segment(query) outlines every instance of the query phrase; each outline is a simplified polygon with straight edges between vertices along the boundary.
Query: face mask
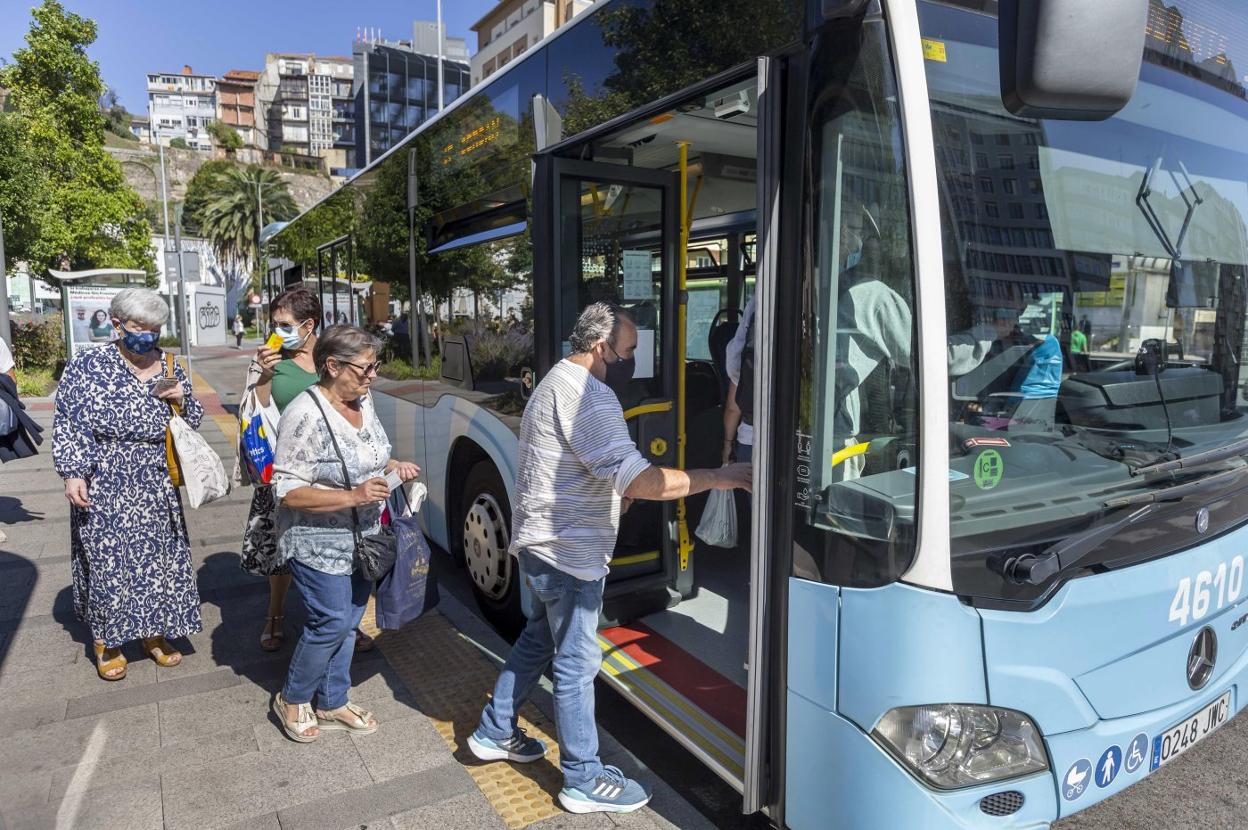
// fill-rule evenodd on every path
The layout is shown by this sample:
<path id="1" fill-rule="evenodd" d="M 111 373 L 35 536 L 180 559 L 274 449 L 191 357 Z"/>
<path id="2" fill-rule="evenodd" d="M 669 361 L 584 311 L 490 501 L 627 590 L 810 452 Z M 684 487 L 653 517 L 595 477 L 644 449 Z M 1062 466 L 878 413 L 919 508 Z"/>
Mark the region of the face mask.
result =
<path id="1" fill-rule="evenodd" d="M 606 371 L 604 381 L 606 385 L 618 394 L 622 394 L 626 389 L 634 374 L 635 364 L 635 358 L 625 359 L 618 356 L 615 362 L 606 364 Z"/>
<path id="2" fill-rule="evenodd" d="M 857 247 L 847 255 L 845 267 L 845 270 L 850 270 L 854 268 L 860 263 L 862 256 L 863 244 L 860 236 L 858 238 Z"/>
<path id="3" fill-rule="evenodd" d="M 123 329 L 123 345 L 130 352 L 140 355 L 146 354 L 156 348 L 160 334 L 152 332 L 133 332 Z"/>
<path id="4" fill-rule="evenodd" d="M 299 335 L 299 327 L 275 326 L 274 332 L 283 338 L 283 349 L 290 351 L 296 351 L 302 346 L 307 337 Z"/>

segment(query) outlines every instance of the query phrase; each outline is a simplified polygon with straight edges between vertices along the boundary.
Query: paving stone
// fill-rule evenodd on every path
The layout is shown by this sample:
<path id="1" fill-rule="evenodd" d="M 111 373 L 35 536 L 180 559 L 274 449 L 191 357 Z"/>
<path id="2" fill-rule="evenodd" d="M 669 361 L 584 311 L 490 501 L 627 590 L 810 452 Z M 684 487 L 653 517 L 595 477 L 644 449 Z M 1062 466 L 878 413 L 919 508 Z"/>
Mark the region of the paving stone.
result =
<path id="1" fill-rule="evenodd" d="M 278 815 L 283 830 L 319 830 L 361 825 L 373 820 L 386 818 L 394 814 L 437 803 L 476 790 L 472 780 L 460 766 L 452 763 L 439 766 L 426 772 L 404 776 L 384 782 L 346 791 L 333 796 L 310 801 L 291 808 L 280 810 Z"/>
<path id="2" fill-rule="evenodd" d="M 347 736 L 329 734 L 310 744 L 298 744 L 288 740 L 261 751 L 191 768 L 169 772 L 162 777 L 165 800 L 165 826 L 170 830 L 201 828 L 260 816 L 372 784 L 371 779 Z"/>
<path id="3" fill-rule="evenodd" d="M 52 778 L 46 774 L 19 776 L 0 776 L 0 827 L 3 827 L 3 818 L 6 812 L 12 813 L 30 808 L 38 808 L 47 803 Z"/>
<path id="4" fill-rule="evenodd" d="M 204 765 L 257 752 L 258 746 L 252 729 L 248 727 L 229 729 L 223 727 L 224 731 L 189 742 L 107 757 L 84 769 L 90 775 L 83 776 L 84 766 L 61 769 L 51 776 L 50 799 L 58 799 L 68 792 L 78 789 L 109 789 L 121 786 L 130 786 L 145 780 L 150 776 Z"/>
<path id="5" fill-rule="evenodd" d="M 241 684 L 241 679 L 230 669 L 226 668 L 199 675 L 184 676 L 170 681 L 122 689 L 113 692 L 74 699 L 68 703 L 66 718 L 82 717 L 125 708 L 223 689 Z M 180 666 L 165 672 L 170 674 L 175 673 Z"/>
<path id="6" fill-rule="evenodd" d="M 0 779 L 9 776 L 54 771 L 62 768 L 134 751 L 159 746 L 156 703 L 122 710 L 95 717 L 69 720 L 30 729 L 9 732 L 5 738 L 3 751 L 0 755 Z"/>
<path id="7" fill-rule="evenodd" d="M 447 762 L 450 757 L 445 743 L 430 721 L 416 710 L 407 709 L 411 716 L 399 718 L 387 717 L 384 708 L 369 703 L 369 707 L 379 722 L 379 731 L 369 736 L 350 736 L 374 781 L 382 781 L 427 770 Z"/>
<path id="8" fill-rule="evenodd" d="M 122 649 L 129 660 L 126 677 L 122 681 L 111 682 L 100 679 L 92 661 L 86 654 L 86 646 L 79 643 L 79 658 L 71 668 L 63 666 L 10 673 L 6 664 L 0 674 L 0 695 L 6 702 L 17 701 L 22 705 L 34 704 L 41 700 L 69 699 L 114 691 L 119 685 L 128 688 L 156 682 L 157 675 L 155 663 L 148 659 L 130 659 L 132 649 Z"/>
<path id="9" fill-rule="evenodd" d="M 139 785 L 111 790 L 106 798 L 90 798 L 85 790 L 76 791 L 36 809 L 27 808 L 13 811 L 14 815 L 4 814 L 7 830 L 60 830 L 67 828 L 78 830 L 161 830 L 163 816 L 160 779 L 157 775 Z"/>
<path id="10" fill-rule="evenodd" d="M 242 821 L 219 825 L 208 825 L 214 830 L 283 830 L 276 812 L 248 818 Z"/>
<path id="11" fill-rule="evenodd" d="M 611 830 L 615 826 L 606 813 L 574 814 L 563 812 L 552 817 L 529 825 L 525 830 Z"/>
<path id="12" fill-rule="evenodd" d="M 273 693 L 252 682 L 241 682 L 227 688 L 165 700 L 159 702 L 160 741 L 163 747 L 197 739 L 219 732 L 223 725 L 240 726 L 267 723 L 270 716 L 269 708 Z"/>
<path id="13" fill-rule="evenodd" d="M 391 817 L 388 826 L 394 830 L 449 830 L 453 828 L 472 828 L 476 830 L 507 830 L 508 826 L 479 791 L 473 791 L 438 803 L 399 813 Z"/>

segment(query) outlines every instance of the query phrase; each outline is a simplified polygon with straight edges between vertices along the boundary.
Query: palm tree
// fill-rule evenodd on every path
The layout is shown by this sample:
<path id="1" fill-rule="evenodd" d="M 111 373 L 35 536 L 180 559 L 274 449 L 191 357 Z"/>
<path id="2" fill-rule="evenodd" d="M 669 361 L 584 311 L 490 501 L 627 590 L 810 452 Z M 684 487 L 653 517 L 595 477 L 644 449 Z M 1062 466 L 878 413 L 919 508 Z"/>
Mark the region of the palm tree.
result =
<path id="1" fill-rule="evenodd" d="M 201 233 L 210 243 L 223 267 L 231 271 L 231 283 L 241 283 L 243 277 L 259 267 L 259 229 L 270 222 L 292 219 L 298 212 L 286 182 L 274 171 L 253 165 L 246 168 L 232 168 L 213 179 L 201 218 Z"/>

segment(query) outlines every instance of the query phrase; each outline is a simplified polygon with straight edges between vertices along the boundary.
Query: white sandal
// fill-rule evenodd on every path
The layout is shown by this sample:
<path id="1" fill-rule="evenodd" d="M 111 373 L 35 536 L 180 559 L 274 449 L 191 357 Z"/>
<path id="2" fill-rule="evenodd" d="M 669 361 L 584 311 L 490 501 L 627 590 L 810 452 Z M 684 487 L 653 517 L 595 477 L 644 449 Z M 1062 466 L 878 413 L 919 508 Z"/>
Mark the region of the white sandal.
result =
<path id="1" fill-rule="evenodd" d="M 344 706 L 334 710 L 316 710 L 316 717 L 321 730 L 345 730 L 352 734 L 366 735 L 376 732 L 379 727 L 378 723 L 370 712 L 349 701 Z M 344 712 L 349 713 L 354 723 L 336 716 Z"/>
<path id="2" fill-rule="evenodd" d="M 297 720 L 291 722 L 287 718 L 286 709 L 288 705 L 279 691 L 275 696 L 272 706 L 273 710 L 279 721 L 285 734 L 292 740 L 302 743 L 309 743 L 318 739 L 321 725 L 314 713 L 310 703 L 297 704 Z M 314 728 L 319 729 L 317 734 L 307 735 L 308 730 Z"/>

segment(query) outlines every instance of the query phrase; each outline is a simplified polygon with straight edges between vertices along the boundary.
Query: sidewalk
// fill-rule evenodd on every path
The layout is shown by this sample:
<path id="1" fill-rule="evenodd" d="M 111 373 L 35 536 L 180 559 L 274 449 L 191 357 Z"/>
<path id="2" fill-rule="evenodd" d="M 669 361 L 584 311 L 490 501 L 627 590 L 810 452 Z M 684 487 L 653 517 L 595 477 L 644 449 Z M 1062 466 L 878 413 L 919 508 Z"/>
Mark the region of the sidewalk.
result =
<path id="1" fill-rule="evenodd" d="M 0 695 L 6 704 L 6 733 L 0 760 L 0 830 L 27 828 L 451 828 L 710 827 L 708 823 L 664 783 L 656 780 L 612 736 L 601 733 L 603 758 L 655 783 L 656 796 L 649 809 L 627 816 L 565 815 L 555 802 L 559 781 L 548 685 L 525 713 L 530 733 L 544 736 L 552 748 L 546 760 L 531 765 L 479 764 L 462 748 L 493 683 L 498 657 L 507 646 L 446 590 L 439 610 L 399 632 L 382 633 L 374 652 L 355 656 L 353 699 L 375 712 L 382 728 L 370 737 L 328 732 L 312 745 L 286 740 L 268 709 L 272 694 L 279 688 L 303 616 L 297 594 L 287 603 L 287 647 L 274 655 L 260 650 L 257 641 L 267 603 L 267 584 L 239 570 L 237 547 L 251 492 L 243 489 L 187 515 L 201 596 L 204 632 L 178 644 L 186 655 L 180 667 L 160 670 L 131 643 L 127 678 L 108 684 L 95 675 L 89 634 L 73 616 L 70 589 L 67 508 L 46 441 L 41 456 L 0 466 L 0 526 L 10 538 L 0 545 Z M 213 349 L 195 355 L 197 392 L 210 412 L 202 431 L 229 466 L 233 459 L 230 407 L 238 398 L 249 351 Z M 50 442 L 51 407 L 44 401 L 30 406 Z"/>

